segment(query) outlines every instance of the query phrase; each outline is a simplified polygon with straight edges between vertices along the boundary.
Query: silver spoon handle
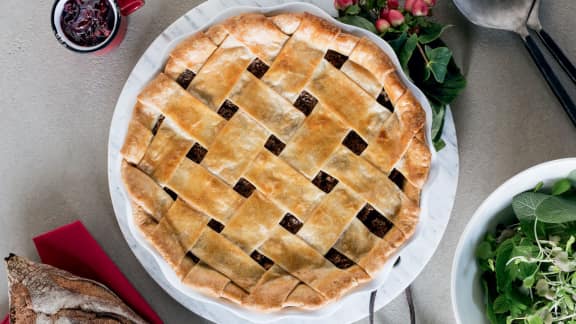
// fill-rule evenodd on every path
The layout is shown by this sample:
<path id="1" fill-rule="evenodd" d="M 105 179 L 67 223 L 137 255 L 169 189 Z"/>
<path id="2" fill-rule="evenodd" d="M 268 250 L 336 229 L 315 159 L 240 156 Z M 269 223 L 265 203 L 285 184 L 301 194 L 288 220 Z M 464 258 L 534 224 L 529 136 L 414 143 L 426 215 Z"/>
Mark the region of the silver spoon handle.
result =
<path id="1" fill-rule="evenodd" d="M 542 42 L 564 70 L 573 82 L 576 84 L 576 68 L 562 50 L 548 33 L 543 29 L 536 31 L 536 32 Z"/>
<path id="2" fill-rule="evenodd" d="M 522 38 L 526 47 L 535 63 L 546 80 L 549 86 L 558 99 L 574 125 L 576 127 L 576 105 L 564 87 L 538 47 L 534 39 L 529 35 Z"/>

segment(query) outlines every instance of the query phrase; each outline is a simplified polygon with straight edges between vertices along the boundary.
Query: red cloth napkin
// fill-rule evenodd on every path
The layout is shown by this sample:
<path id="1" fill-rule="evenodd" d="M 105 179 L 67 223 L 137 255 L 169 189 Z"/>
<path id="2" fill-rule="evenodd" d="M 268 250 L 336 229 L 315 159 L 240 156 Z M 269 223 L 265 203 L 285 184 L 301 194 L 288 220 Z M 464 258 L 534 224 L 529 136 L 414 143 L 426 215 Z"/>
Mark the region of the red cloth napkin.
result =
<path id="1" fill-rule="evenodd" d="M 42 262 L 70 272 L 76 275 L 97 281 L 107 286 L 113 291 L 129 306 L 144 319 L 151 323 L 163 323 L 159 317 L 106 254 L 79 220 L 72 223 L 40 235 L 33 239 Z M 9 324 L 7 318 L 0 324 Z"/>

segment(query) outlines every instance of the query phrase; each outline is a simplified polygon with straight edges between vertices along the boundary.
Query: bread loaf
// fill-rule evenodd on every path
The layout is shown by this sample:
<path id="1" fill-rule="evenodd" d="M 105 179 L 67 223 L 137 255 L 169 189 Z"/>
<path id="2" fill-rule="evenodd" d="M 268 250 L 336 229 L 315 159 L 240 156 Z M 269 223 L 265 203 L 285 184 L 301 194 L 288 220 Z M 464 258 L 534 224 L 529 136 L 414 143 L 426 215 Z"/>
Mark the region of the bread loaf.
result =
<path id="1" fill-rule="evenodd" d="M 130 309 L 124 302 L 105 286 L 95 281 L 79 277 L 60 269 L 47 265 L 33 262 L 22 257 L 12 254 L 5 259 L 7 268 L 10 299 L 10 320 L 11 324 L 30 323 L 98 323 L 102 324 L 115 323 L 147 323 Z"/>

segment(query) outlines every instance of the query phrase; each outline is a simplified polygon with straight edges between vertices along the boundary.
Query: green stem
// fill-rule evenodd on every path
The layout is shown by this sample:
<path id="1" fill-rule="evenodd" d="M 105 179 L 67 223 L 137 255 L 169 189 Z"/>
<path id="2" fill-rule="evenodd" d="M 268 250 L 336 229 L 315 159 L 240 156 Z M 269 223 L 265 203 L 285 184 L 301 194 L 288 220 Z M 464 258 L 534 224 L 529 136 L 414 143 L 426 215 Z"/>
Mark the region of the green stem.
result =
<path id="1" fill-rule="evenodd" d="M 429 61 L 423 49 L 420 44 L 421 43 L 417 43 L 417 47 L 427 66 L 429 63 Z"/>
<path id="2" fill-rule="evenodd" d="M 537 228 L 538 218 L 536 218 L 534 222 L 534 228 L 533 228 L 535 240 L 539 249 L 539 255 L 540 253 L 544 254 L 544 252 L 541 245 L 539 241 L 537 230 Z"/>

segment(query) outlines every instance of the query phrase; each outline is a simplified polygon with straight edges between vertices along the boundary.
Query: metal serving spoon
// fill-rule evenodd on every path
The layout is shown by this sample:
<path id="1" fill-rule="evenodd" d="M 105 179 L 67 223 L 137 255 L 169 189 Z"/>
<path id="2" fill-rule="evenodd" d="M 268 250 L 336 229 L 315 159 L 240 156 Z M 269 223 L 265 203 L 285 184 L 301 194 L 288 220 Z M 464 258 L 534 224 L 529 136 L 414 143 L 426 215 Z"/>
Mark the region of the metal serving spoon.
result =
<path id="1" fill-rule="evenodd" d="M 540 22 L 539 17 L 539 11 L 541 0 L 535 0 L 535 2 L 532 10 L 527 21 L 527 25 L 529 29 L 533 31 L 537 34 L 539 38 L 556 60 L 573 82 L 576 83 L 576 68 L 553 39 L 543 28 Z"/>
<path id="2" fill-rule="evenodd" d="M 522 39 L 533 60 L 546 80 L 575 126 L 576 126 L 576 105 L 560 81 L 536 43 L 528 31 L 527 22 L 529 16 L 535 5 L 538 5 L 535 0 L 454 0 L 455 4 L 462 13 L 472 22 L 477 25 L 484 27 L 510 31 L 517 33 Z"/>

